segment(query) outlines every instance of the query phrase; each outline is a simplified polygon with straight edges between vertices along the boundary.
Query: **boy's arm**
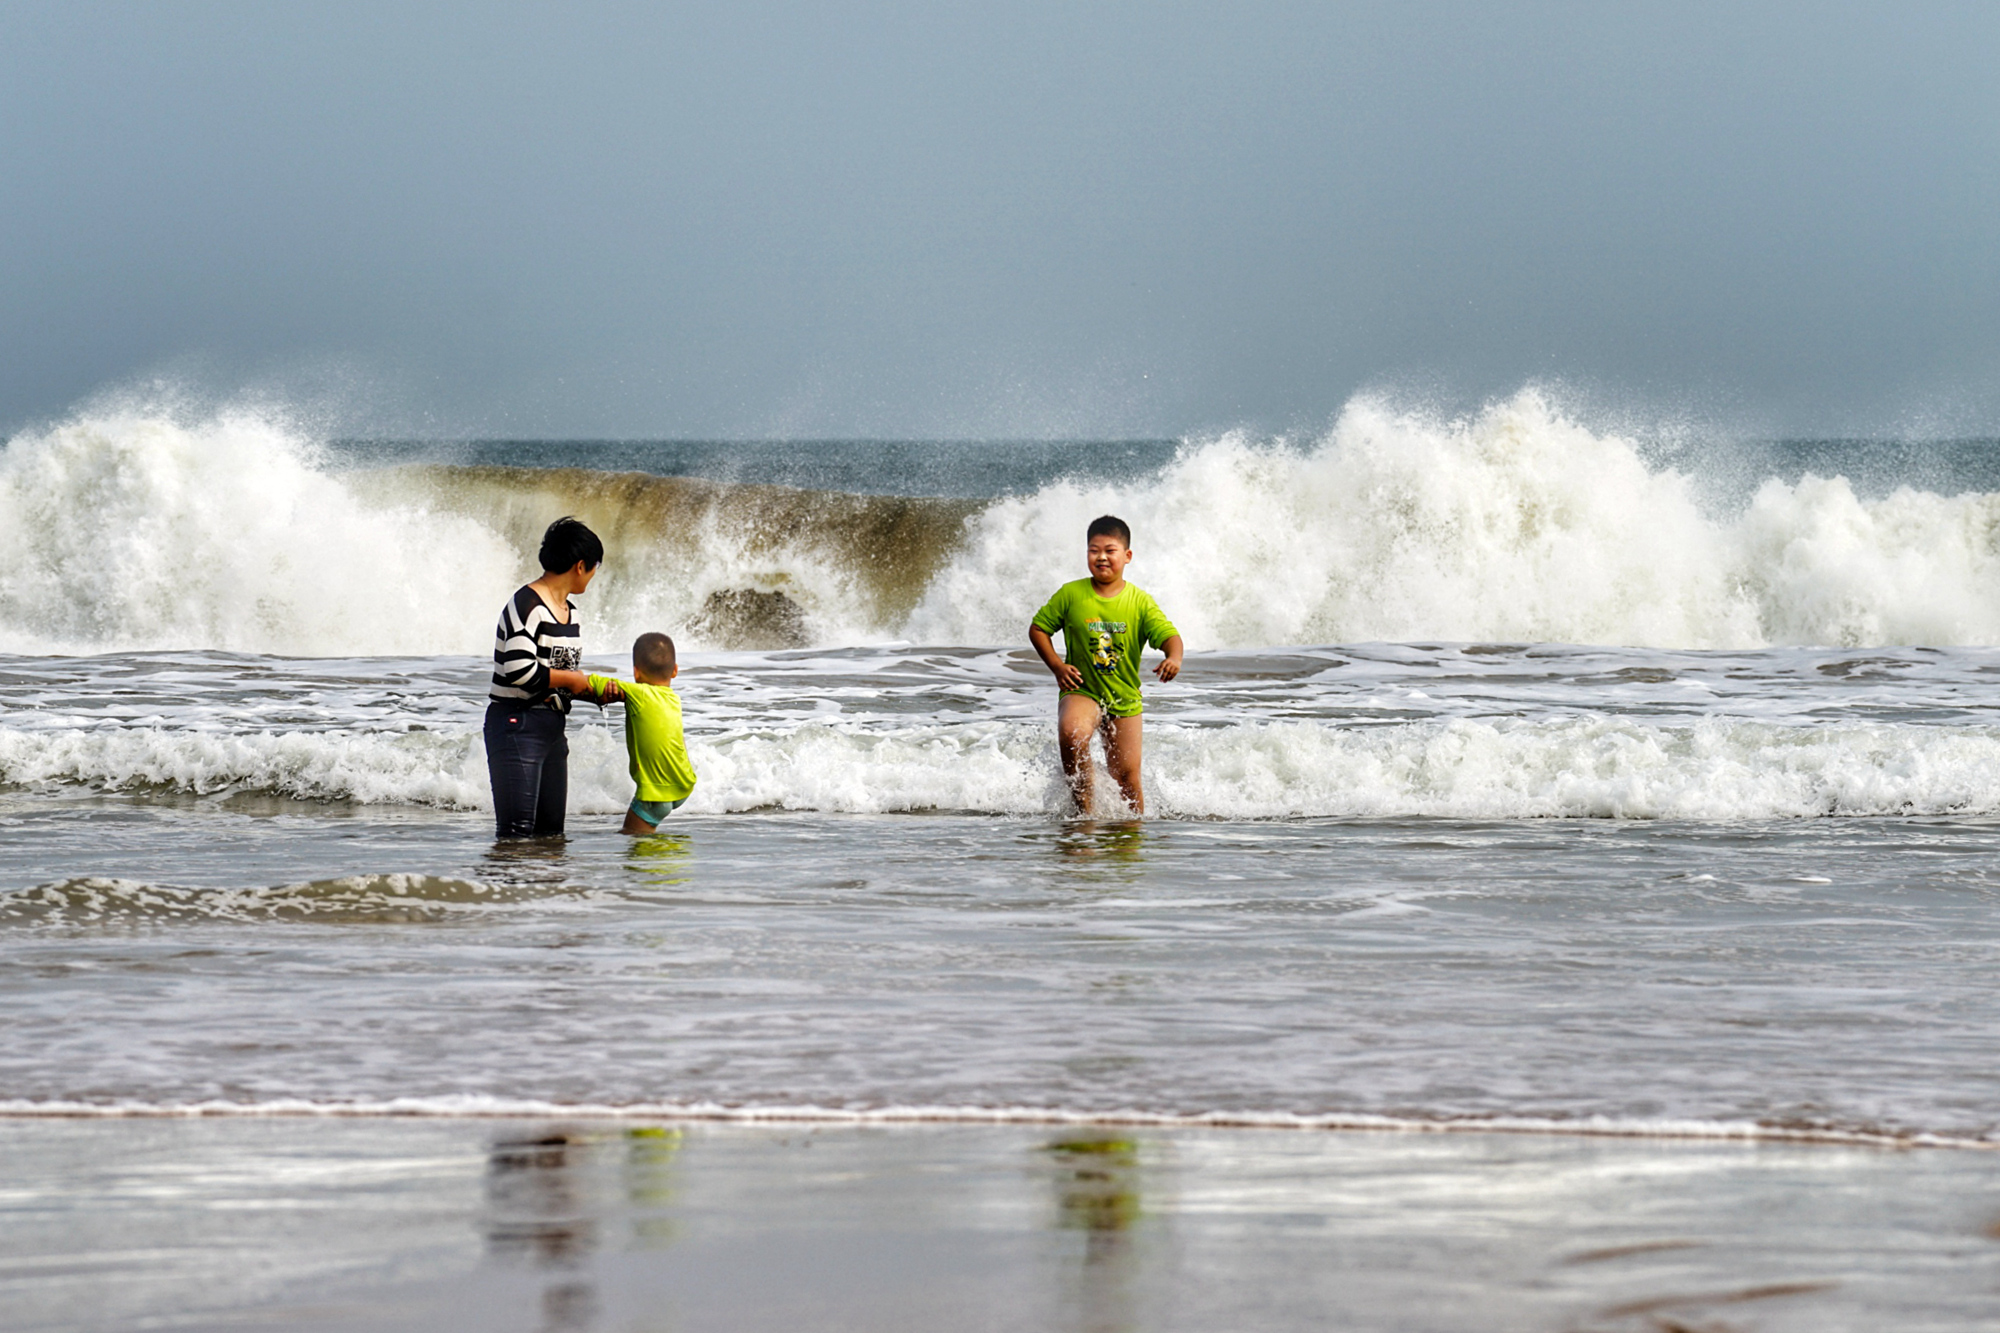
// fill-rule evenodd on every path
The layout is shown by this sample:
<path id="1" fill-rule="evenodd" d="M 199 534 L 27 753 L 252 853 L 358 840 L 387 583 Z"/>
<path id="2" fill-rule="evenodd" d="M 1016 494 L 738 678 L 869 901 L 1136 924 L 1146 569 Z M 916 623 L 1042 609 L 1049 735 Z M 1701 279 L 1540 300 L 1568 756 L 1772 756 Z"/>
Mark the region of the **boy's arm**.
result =
<path id="1" fill-rule="evenodd" d="M 549 674 L 550 687 L 591 698 L 600 705 L 621 699 L 622 695 L 615 680 L 601 676 L 594 678 L 579 670 L 552 669 Z"/>
<path id="2" fill-rule="evenodd" d="M 1051 634 L 1038 626 L 1031 624 L 1029 635 L 1030 642 L 1047 667 L 1053 672 L 1061 690 L 1076 690 L 1082 686 L 1083 680 L 1081 672 L 1057 655 Z"/>
<path id="3" fill-rule="evenodd" d="M 1146 642 L 1163 650 L 1166 658 L 1153 668 L 1157 678 L 1163 683 L 1174 679 L 1181 669 L 1184 647 L 1179 631 L 1166 617 L 1155 602 L 1148 596 L 1145 600 L 1142 622 Z"/>

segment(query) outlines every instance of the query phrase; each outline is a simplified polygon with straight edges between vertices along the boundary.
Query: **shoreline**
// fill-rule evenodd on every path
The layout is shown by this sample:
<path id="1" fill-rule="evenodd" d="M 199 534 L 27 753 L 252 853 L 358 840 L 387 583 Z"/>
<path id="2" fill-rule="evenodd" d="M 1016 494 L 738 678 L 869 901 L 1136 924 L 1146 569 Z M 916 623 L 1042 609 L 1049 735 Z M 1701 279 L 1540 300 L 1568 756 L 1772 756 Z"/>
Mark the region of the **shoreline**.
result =
<path id="1" fill-rule="evenodd" d="M 767 1105 L 735 1106 L 697 1103 L 569 1104 L 531 1099 L 447 1096 L 347 1103 L 278 1098 L 262 1102 L 208 1101 L 180 1104 L 67 1101 L 0 1101 L 0 1125 L 9 1121 L 230 1120 L 452 1121 L 483 1122 L 528 1119 L 583 1122 L 853 1128 L 908 1126 L 1024 1127 L 1245 1131 L 1426 1136 L 1483 1134 L 1562 1138 L 1800 1145 L 1983 1152 L 2000 1151 L 2000 1140 L 1947 1132 L 1848 1129 L 1739 1121 L 1659 1120 L 1613 1117 L 1567 1119 L 1524 1116 L 1422 1118 L 1356 1113 L 1086 1111 L 1031 1107 L 897 1106 L 873 1108 Z"/>

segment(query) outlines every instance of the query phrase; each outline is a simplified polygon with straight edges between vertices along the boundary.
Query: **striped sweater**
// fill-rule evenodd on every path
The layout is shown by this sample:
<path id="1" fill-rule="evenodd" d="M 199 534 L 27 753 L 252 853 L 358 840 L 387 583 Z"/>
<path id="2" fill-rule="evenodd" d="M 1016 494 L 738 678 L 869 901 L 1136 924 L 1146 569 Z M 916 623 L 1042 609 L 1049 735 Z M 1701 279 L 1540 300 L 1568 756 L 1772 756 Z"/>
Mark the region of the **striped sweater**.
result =
<path id="1" fill-rule="evenodd" d="M 573 603 L 568 603 L 569 623 L 560 622 L 532 586 L 522 586 L 502 609 L 496 629 L 493 674 L 488 696 L 495 700 L 568 712 L 570 696 L 552 689 L 548 680 L 552 669 L 577 670 L 581 664 L 580 626 Z"/>

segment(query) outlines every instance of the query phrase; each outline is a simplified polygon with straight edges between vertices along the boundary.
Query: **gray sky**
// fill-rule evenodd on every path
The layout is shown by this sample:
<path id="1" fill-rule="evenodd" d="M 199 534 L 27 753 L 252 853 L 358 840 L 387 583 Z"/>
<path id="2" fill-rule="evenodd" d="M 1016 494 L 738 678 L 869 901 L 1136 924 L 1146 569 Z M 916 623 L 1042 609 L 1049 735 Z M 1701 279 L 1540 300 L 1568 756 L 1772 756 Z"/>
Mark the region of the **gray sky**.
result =
<path id="1" fill-rule="evenodd" d="M 88 394 L 161 374 L 206 395 L 264 394 L 301 403 L 337 429 L 423 434 L 746 437 L 1115 435 L 1322 425 L 1360 388 L 1461 405 L 1540 379 L 1638 417 L 1686 415 L 1752 432 L 2000 434 L 2000 4 L 1719 4 L 947 3 L 509 4 L 11 3 L 0 28 L 0 428 L 59 414 Z"/>

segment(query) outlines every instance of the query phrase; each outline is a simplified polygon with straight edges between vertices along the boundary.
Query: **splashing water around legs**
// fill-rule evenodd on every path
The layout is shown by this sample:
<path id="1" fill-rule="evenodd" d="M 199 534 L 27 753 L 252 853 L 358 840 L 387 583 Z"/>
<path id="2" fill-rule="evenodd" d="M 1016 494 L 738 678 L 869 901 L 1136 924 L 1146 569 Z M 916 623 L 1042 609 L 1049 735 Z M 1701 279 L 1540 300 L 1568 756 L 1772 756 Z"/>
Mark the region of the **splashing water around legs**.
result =
<path id="1" fill-rule="evenodd" d="M 1095 700 L 1076 693 L 1060 699 L 1057 723 L 1058 754 L 1075 810 L 1087 816 L 1097 811 L 1099 798 L 1096 790 L 1092 738 L 1101 738 L 1106 767 L 1126 810 L 1119 813 L 1145 814 L 1145 801 L 1142 777 L 1143 747 L 1143 721 L 1140 717 L 1109 717 Z"/>

